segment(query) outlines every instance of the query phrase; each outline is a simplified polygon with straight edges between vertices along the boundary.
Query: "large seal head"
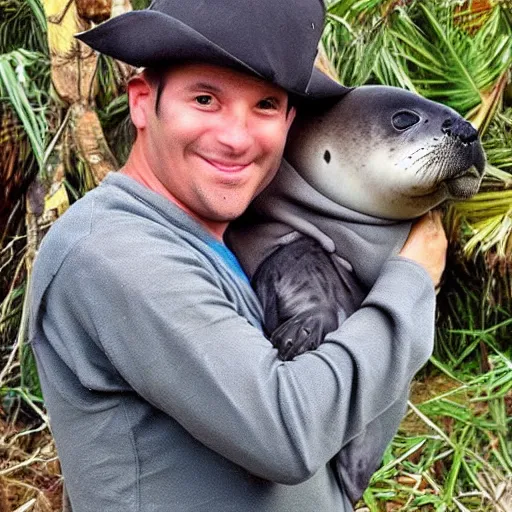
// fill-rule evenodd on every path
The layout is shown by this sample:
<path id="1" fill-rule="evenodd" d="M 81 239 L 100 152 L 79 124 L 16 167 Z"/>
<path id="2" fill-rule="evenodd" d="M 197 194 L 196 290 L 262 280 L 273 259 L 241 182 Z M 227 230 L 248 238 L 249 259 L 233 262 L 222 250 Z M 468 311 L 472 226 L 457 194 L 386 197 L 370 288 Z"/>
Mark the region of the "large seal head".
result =
<path id="1" fill-rule="evenodd" d="M 485 156 L 476 130 L 454 110 L 407 91 L 388 86 L 363 86 L 352 90 L 340 100 L 323 108 L 302 112 L 293 125 L 284 157 L 313 188 L 336 203 L 362 213 L 388 219 L 411 219 L 419 216 L 449 198 L 468 198 L 477 192 L 484 172 Z"/>

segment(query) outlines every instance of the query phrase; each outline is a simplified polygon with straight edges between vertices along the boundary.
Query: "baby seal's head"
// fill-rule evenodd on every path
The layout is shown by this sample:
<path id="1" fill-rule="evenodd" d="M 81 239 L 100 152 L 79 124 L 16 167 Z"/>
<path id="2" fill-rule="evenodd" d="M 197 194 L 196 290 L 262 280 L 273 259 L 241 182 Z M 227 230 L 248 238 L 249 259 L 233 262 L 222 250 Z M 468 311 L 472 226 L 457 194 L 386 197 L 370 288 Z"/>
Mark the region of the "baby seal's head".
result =
<path id="1" fill-rule="evenodd" d="M 449 198 L 469 198 L 477 192 L 484 172 L 485 156 L 476 130 L 452 109 L 409 92 L 397 88 L 381 86 L 363 86 L 353 90 L 335 103 L 323 108 L 300 113 L 292 126 L 284 157 L 310 185 L 327 197 L 341 205 L 366 214 L 391 219 L 410 219 L 419 216 Z"/>

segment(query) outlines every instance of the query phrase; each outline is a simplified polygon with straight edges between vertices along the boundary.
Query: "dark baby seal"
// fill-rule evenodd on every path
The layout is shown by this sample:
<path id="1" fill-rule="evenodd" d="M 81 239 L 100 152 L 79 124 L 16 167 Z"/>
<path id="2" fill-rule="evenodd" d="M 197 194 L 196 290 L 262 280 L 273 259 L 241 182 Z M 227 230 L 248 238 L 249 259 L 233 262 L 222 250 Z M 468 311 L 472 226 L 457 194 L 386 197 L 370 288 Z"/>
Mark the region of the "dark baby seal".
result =
<path id="1" fill-rule="evenodd" d="M 283 361 L 318 347 L 327 333 L 333 330 L 359 307 L 387 259 L 397 254 L 405 242 L 413 220 L 446 200 L 469 198 L 477 192 L 484 172 L 485 156 L 476 130 L 453 109 L 401 89 L 382 86 L 365 86 L 354 89 L 334 104 L 318 104 L 308 111 L 300 111 L 290 132 L 283 162 L 274 180 L 256 199 L 247 213 L 230 231 L 228 240 L 249 276 L 264 309 L 265 329 Z"/>

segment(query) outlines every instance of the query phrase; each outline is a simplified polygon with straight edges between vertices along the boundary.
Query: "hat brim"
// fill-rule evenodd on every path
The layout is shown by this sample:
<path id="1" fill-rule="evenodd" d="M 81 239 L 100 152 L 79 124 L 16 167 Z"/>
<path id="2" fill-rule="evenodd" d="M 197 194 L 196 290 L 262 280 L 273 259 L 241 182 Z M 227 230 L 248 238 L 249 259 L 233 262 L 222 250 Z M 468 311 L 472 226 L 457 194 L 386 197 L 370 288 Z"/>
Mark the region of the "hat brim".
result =
<path id="1" fill-rule="evenodd" d="M 353 89 L 353 87 L 347 87 L 342 85 L 329 77 L 316 67 L 314 67 L 312 73 L 309 83 L 306 90 L 306 94 L 302 96 L 307 98 L 318 99 L 324 99 L 341 97 Z"/>
<path id="2" fill-rule="evenodd" d="M 175 62 L 192 61 L 207 62 L 216 65 L 232 68 L 272 82 L 232 54 L 224 50 L 212 41 L 179 20 L 161 12 L 148 10 L 140 10 L 130 12 L 113 18 L 87 31 L 75 35 L 75 37 L 99 52 L 136 67 L 144 67 L 155 68 Z M 343 86 L 328 77 L 318 69 L 314 68 L 306 91 L 291 90 L 284 87 L 289 92 L 304 98 L 316 99 L 338 97 L 347 93 L 350 89 Z"/>

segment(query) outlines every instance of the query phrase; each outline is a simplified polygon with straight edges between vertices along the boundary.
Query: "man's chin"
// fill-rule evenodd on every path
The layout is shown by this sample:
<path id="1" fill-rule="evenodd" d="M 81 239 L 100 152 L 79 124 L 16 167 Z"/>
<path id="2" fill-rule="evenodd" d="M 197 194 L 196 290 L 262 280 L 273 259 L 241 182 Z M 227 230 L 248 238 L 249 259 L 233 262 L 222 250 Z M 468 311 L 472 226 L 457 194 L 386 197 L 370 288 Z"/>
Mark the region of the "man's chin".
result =
<path id="1" fill-rule="evenodd" d="M 207 229 L 209 231 L 218 237 L 222 235 L 230 223 L 238 218 L 243 214 L 247 207 L 240 207 L 222 211 L 218 209 L 208 211 L 204 211 L 199 214 L 194 215 Z"/>
<path id="2" fill-rule="evenodd" d="M 246 208 L 225 212 L 215 214 L 215 215 L 210 217 L 210 220 L 215 222 L 222 223 L 229 223 L 235 220 L 241 216 L 245 211 L 247 207 Z"/>
<path id="3" fill-rule="evenodd" d="M 246 197 L 242 198 L 231 195 L 221 199 L 217 199 L 217 201 L 211 205 L 208 212 L 205 212 L 205 216 L 216 222 L 230 222 L 241 216 L 246 210 L 251 202 L 251 198 Z"/>

